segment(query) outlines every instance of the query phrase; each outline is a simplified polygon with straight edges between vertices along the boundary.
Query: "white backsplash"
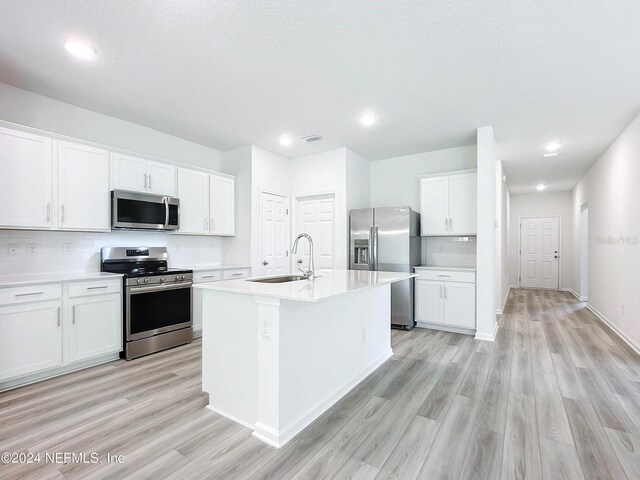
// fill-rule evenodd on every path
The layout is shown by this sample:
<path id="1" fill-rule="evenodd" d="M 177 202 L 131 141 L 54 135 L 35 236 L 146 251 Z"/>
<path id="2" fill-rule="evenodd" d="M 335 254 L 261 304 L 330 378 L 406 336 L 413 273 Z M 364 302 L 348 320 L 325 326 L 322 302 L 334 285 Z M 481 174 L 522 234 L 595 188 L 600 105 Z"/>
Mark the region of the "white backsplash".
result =
<path id="1" fill-rule="evenodd" d="M 100 249 L 104 246 L 167 246 L 169 254 L 169 266 L 187 266 L 206 263 L 223 263 L 223 245 L 226 239 L 202 236 L 189 236 L 158 232 L 140 232 L 128 231 L 101 233 L 89 233 L 81 232 L 0 230 L 0 274 L 66 272 L 100 271 Z M 16 255 L 8 255 L 12 244 L 17 245 Z M 35 244 L 35 254 L 29 254 L 29 244 Z"/>
<path id="2" fill-rule="evenodd" d="M 431 266 L 470 267 L 476 267 L 476 237 L 423 237 L 422 242 L 422 264 Z"/>

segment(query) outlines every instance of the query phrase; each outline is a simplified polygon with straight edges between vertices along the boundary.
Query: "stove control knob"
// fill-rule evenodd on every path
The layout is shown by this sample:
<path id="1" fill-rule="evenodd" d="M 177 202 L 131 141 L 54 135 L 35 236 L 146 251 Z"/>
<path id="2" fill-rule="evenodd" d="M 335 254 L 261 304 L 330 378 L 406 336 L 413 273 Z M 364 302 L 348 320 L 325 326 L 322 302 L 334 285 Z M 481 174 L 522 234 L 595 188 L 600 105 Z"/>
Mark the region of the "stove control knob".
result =
<path id="1" fill-rule="evenodd" d="M 160 278 L 160 282 L 164 282 L 166 281 L 166 277 L 165 276 L 161 276 Z"/>
<path id="2" fill-rule="evenodd" d="M 180 280 L 184 280 L 185 278 L 185 276 L 183 275 L 179 275 L 178 278 Z"/>
<path id="3" fill-rule="evenodd" d="M 144 279 L 144 283 L 149 283 L 150 279 L 148 277 Z"/>
<path id="4" fill-rule="evenodd" d="M 139 283 L 140 285 L 143 281 L 143 279 L 139 278 L 137 280 L 138 285 Z"/>

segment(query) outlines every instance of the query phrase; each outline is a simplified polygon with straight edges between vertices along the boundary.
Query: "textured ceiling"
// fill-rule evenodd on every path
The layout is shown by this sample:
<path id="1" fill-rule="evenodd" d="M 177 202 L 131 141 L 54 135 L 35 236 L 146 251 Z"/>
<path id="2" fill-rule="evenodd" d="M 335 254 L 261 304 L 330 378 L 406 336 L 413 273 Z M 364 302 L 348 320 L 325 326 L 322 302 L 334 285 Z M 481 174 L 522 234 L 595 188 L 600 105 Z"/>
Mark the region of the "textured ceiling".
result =
<path id="1" fill-rule="evenodd" d="M 337 1 L 262 0 L 228 1 L 180 0 L 0 0 L 0 81 L 96 111 L 138 123 L 222 150 L 250 143 L 292 157 L 346 145 L 371 160 L 473 143 L 477 126 L 493 125 L 512 192 L 527 191 L 541 181 L 553 190 L 570 188 L 629 122 L 640 108 L 640 3 L 636 0 L 533 0 Z M 99 49 L 96 63 L 81 63 L 69 57 L 61 46 L 69 35 L 87 38 Z M 283 133 L 296 137 L 318 132 L 326 137 L 322 142 L 281 147 L 276 139 Z M 542 159 L 542 145 L 552 139 L 564 143 L 559 157 Z M 365 129 L 357 123 L 361 111 L 375 110 L 380 120 L 373 128 Z"/>

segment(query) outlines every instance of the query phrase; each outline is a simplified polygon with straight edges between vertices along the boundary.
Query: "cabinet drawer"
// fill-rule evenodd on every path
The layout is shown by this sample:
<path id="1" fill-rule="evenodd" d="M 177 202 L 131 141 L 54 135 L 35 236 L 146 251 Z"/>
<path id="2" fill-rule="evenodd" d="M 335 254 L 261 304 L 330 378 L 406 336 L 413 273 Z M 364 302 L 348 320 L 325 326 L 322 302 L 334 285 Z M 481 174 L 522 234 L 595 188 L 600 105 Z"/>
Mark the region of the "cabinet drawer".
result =
<path id="1" fill-rule="evenodd" d="M 456 282 L 475 283 L 475 271 L 457 271 L 435 270 L 416 269 L 415 272 L 419 274 L 416 280 L 425 280 L 449 282 Z"/>
<path id="2" fill-rule="evenodd" d="M 217 281 L 222 280 L 223 274 L 222 276 L 222 271 L 214 271 L 198 272 L 194 273 L 193 278 L 193 283 L 203 283 Z"/>
<path id="3" fill-rule="evenodd" d="M 237 269 L 233 270 L 224 270 L 223 273 L 223 278 L 224 280 L 233 279 L 245 278 L 249 276 L 249 270 L 247 269 Z"/>
<path id="4" fill-rule="evenodd" d="M 7 305 L 46 300 L 52 300 L 61 298 L 62 294 L 61 284 L 45 284 L 43 285 L 38 285 L 14 287 L 0 289 L 0 305 Z"/>
<path id="5" fill-rule="evenodd" d="M 69 283 L 69 297 L 74 297 L 90 295 L 95 295 L 113 293 L 120 293 L 121 291 L 122 284 L 121 280 L 103 280 L 89 281 Z"/>

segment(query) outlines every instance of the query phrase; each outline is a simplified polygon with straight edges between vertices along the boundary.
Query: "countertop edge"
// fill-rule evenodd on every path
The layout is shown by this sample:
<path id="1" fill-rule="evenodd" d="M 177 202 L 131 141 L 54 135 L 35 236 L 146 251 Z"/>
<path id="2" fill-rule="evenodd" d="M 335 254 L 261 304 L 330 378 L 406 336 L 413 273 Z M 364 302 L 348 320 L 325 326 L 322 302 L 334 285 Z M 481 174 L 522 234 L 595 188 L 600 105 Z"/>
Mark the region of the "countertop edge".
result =
<path id="1" fill-rule="evenodd" d="M 0 288 L 14 287 L 28 285 L 34 285 L 54 283 L 61 283 L 87 281 L 105 279 L 121 279 L 124 274 L 104 272 L 91 272 L 87 273 L 53 273 L 47 278 L 28 278 L 28 274 L 23 276 L 26 278 L 17 278 L 14 280 L 6 280 L 0 277 Z M 47 276 L 50 274 L 33 274 L 36 275 Z"/>

